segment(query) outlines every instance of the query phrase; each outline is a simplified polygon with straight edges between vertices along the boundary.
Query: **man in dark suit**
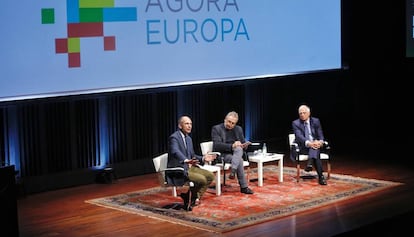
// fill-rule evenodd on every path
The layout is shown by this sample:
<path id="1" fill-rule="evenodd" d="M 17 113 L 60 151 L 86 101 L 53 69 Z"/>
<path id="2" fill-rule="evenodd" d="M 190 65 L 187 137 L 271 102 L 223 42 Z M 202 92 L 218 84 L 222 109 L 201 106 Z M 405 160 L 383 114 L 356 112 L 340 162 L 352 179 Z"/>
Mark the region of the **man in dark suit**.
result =
<path id="1" fill-rule="evenodd" d="M 191 192 L 192 195 L 191 206 L 195 206 L 201 199 L 206 190 L 215 178 L 215 175 L 211 172 L 200 167 L 206 161 L 211 161 L 215 159 L 217 155 L 203 155 L 205 156 L 196 155 L 194 151 L 192 139 L 189 135 L 192 129 L 192 120 L 187 116 L 183 116 L 179 118 L 177 131 L 171 134 L 168 139 L 168 161 L 167 168 L 178 167 L 183 167 L 185 175 L 195 185 Z M 184 201 L 184 206 L 187 206 L 189 197 L 189 192 L 180 194 Z"/>
<path id="2" fill-rule="evenodd" d="M 243 159 L 244 149 L 246 149 L 248 145 L 247 144 L 244 136 L 243 129 L 237 124 L 238 120 L 238 115 L 235 111 L 230 111 L 226 116 L 223 123 L 218 124 L 212 127 L 211 135 L 213 143 L 213 150 L 219 152 L 223 155 L 223 158 L 226 163 L 231 163 L 231 172 L 229 176 L 230 179 L 234 179 L 236 175 L 240 186 L 241 193 L 249 194 L 253 194 L 253 191 L 248 187 L 247 182 L 244 171 L 243 163 Z"/>
<path id="3" fill-rule="evenodd" d="M 312 163 L 314 164 L 318 175 L 319 180 L 318 181 L 320 185 L 326 185 L 327 183 L 325 178 L 323 174 L 323 169 L 322 164 L 320 158 L 320 151 L 323 146 L 324 142 L 324 137 L 322 128 L 321 123 L 319 119 L 311 116 L 310 108 L 306 105 L 302 105 L 298 107 L 299 118 L 292 122 L 292 128 L 295 135 L 295 141 L 298 145 L 300 150 L 299 153 L 302 154 L 308 154 L 308 158 L 309 157 L 307 166 L 304 170 L 308 172 L 312 170 Z M 291 153 L 291 159 L 295 161 L 296 153 L 294 149 Z"/>

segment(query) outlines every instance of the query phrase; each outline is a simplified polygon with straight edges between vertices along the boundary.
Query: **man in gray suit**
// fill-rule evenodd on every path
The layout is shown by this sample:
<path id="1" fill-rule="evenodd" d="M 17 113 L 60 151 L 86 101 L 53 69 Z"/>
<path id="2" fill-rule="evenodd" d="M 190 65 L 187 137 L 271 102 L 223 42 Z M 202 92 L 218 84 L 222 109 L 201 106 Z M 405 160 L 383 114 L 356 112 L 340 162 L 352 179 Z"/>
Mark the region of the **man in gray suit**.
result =
<path id="1" fill-rule="evenodd" d="M 241 193 L 249 194 L 253 194 L 253 191 L 248 187 L 247 182 L 244 171 L 243 163 L 243 159 L 244 149 L 246 149 L 248 145 L 246 142 L 244 135 L 243 130 L 237 123 L 239 118 L 237 113 L 231 110 L 226 116 L 223 123 L 218 124 L 212 127 L 211 135 L 213 143 L 213 150 L 219 152 L 223 155 L 223 158 L 226 163 L 231 163 L 231 172 L 229 176 L 230 179 L 234 179 L 236 175 L 240 186 Z"/>

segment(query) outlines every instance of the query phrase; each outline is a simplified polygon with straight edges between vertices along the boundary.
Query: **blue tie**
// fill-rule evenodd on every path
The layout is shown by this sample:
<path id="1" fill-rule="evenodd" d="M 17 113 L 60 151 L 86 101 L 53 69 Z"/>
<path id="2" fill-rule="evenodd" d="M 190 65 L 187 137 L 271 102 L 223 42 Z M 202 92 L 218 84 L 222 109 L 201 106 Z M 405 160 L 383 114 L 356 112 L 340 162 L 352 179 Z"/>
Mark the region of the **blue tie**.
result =
<path id="1" fill-rule="evenodd" d="M 190 160 L 191 158 L 191 154 L 188 140 L 186 139 L 189 139 L 189 136 L 186 135 L 185 138 L 185 144 L 187 152 L 187 156 Z"/>
<path id="2" fill-rule="evenodd" d="M 310 127 L 308 122 L 304 122 L 305 135 L 306 139 L 310 140 L 311 141 L 313 140 L 312 136 L 310 132 Z"/>

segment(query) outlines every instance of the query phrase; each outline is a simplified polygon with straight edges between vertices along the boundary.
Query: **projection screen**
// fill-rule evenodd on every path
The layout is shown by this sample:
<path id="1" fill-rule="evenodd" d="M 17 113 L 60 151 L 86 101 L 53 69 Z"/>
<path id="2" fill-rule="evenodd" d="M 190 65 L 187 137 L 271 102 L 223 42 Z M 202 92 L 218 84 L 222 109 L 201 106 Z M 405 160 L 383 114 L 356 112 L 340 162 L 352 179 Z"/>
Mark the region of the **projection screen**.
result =
<path id="1" fill-rule="evenodd" d="M 274 77 L 280 75 L 335 69 L 341 68 L 341 0 L 135 0 L 4 0 L 0 9 L 1 31 L 0 44 L 1 60 L 0 64 L 1 74 L 0 101 L 5 101 L 47 97 L 195 84 L 213 82 Z"/>

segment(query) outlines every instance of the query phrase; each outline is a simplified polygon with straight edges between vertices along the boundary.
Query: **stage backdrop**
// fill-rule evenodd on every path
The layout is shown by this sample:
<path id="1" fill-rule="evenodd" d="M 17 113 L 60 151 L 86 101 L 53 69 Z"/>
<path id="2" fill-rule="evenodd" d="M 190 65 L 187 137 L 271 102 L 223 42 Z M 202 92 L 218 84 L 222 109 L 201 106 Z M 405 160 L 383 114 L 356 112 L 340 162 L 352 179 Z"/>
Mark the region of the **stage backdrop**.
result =
<path id="1" fill-rule="evenodd" d="M 0 43 L 1 58 L 0 62 L 1 76 L 0 101 L 53 96 L 145 88 L 244 79 L 252 79 L 307 72 L 341 68 L 341 0 L 257 0 L 117 0 L 3 0 L 0 9 L 1 32 Z"/>

